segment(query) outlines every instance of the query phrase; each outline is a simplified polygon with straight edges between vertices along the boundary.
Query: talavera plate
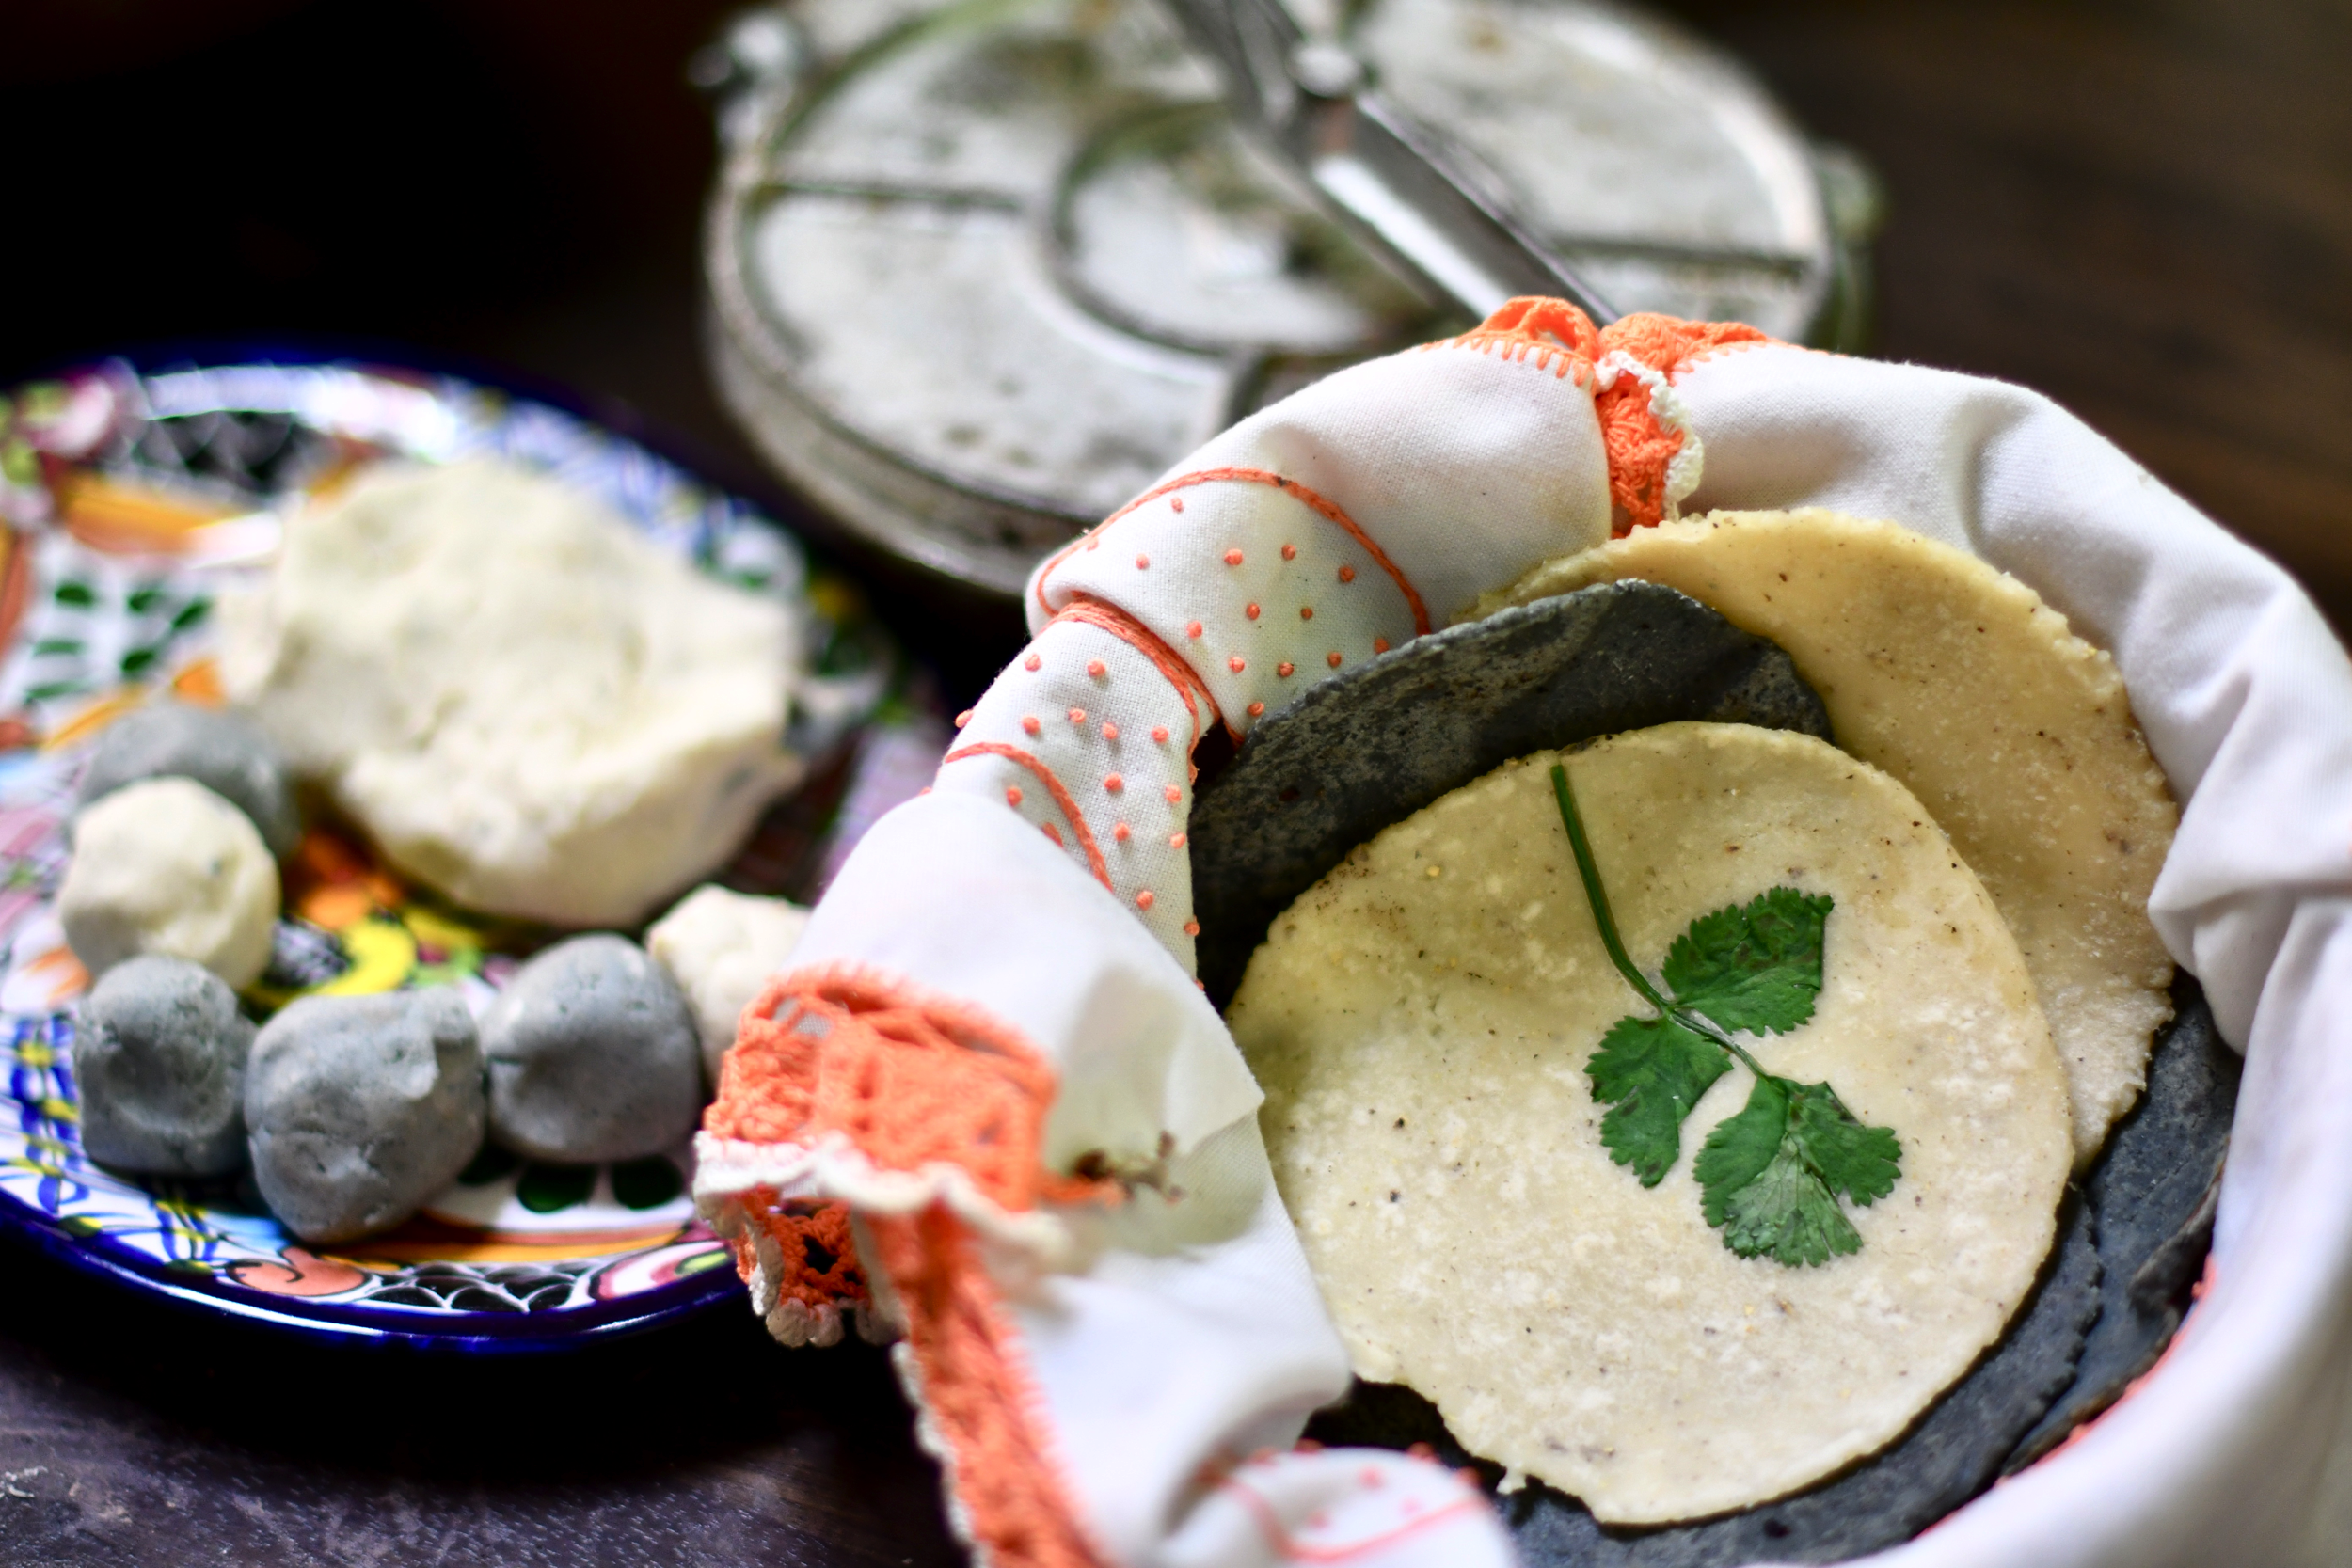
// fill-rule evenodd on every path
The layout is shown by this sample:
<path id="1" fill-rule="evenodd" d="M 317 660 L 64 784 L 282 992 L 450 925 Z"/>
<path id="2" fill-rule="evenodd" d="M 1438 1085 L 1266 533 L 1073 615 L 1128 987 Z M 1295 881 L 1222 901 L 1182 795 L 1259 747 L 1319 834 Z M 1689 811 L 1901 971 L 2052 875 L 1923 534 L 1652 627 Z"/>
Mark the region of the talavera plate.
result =
<path id="1" fill-rule="evenodd" d="M 746 891 L 810 897 L 872 819 L 928 782 L 945 740 L 944 725 L 896 690 L 903 668 L 846 582 L 811 572 L 797 544 L 771 521 L 644 446 L 550 402 L 469 380 L 376 364 L 279 361 L 142 370 L 108 363 L 0 395 L 0 1050 L 8 1089 L 0 1105 L 0 1221 L 56 1256 L 135 1289 L 317 1335 L 409 1339 L 486 1350 L 550 1348 L 673 1320 L 741 1290 L 723 1246 L 693 1216 L 690 1150 L 609 1167 L 530 1165 L 488 1152 L 418 1216 L 393 1231 L 322 1254 L 306 1248 L 273 1221 L 248 1184 L 147 1182 L 96 1167 L 81 1152 L 72 1057 L 75 1005 L 88 979 L 64 943 L 51 904 L 66 858 L 64 818 L 91 738 L 119 713 L 164 695 L 216 701 L 212 609 L 220 593 L 261 571 L 303 494 L 378 457 L 437 462 L 493 453 L 553 473 L 599 496 L 658 542 L 717 576 L 799 605 L 817 677 L 780 740 L 812 760 L 809 783 L 769 815 L 722 880 Z M 284 870 L 289 900 L 269 974 L 246 998 L 258 1017 L 297 995 L 455 985 L 479 1013 L 522 953 L 551 934 L 470 915 L 389 874 L 355 836 L 316 823 Z"/>

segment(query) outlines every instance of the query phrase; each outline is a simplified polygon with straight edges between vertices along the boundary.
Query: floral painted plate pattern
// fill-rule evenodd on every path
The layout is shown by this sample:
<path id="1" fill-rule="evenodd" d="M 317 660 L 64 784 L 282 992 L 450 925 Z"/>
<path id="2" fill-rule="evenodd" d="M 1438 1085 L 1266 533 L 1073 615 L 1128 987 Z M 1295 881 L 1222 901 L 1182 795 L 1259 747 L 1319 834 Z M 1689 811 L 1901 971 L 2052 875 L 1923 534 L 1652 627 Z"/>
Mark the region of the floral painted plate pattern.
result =
<path id="1" fill-rule="evenodd" d="M 97 1167 L 81 1154 L 72 1054 L 76 1004 L 89 979 L 66 945 L 51 904 L 68 856 L 65 825 L 90 741 L 114 718 L 159 696 L 216 703 L 211 611 L 219 595 L 262 571 L 302 499 L 373 460 L 444 462 L 490 453 L 545 470 L 596 495 L 656 540 L 715 576 L 799 604 L 816 678 L 799 694 L 784 743 L 812 762 L 808 783 L 770 813 L 721 879 L 743 891 L 812 898 L 871 821 L 929 782 L 946 734 L 848 582 L 815 572 L 779 526 L 644 446 L 551 404 L 453 376 L 342 362 L 238 364 L 143 372 L 115 363 L 0 394 L 0 1218 L 52 1252 L 134 1287 L 313 1334 L 422 1339 L 483 1349 L 545 1348 L 665 1321 L 740 1291 L 724 1248 L 692 1212 L 691 1149 L 603 1167 L 525 1164 L 493 1148 L 401 1227 L 324 1255 L 308 1250 L 271 1218 L 246 1178 L 204 1184 L 145 1180 Z M 245 998 L 258 1017 L 300 995 L 454 985 L 479 1014 L 520 957 L 556 933 L 469 913 L 398 878 L 350 831 L 318 822 L 282 870 L 287 896 L 269 971 Z"/>

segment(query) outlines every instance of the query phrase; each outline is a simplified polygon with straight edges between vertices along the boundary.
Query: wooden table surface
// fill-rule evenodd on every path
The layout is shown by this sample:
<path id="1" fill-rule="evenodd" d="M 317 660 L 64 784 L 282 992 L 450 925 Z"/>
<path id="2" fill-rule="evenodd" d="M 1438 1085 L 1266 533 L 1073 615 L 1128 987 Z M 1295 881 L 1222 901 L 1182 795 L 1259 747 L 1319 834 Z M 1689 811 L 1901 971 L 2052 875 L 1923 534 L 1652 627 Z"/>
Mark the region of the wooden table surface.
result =
<path id="1" fill-rule="evenodd" d="M 99 8 L 1 0 L 0 381 L 61 358 L 160 340 L 324 333 L 478 357 L 571 385 L 683 436 L 714 477 L 757 491 L 766 482 L 713 400 L 697 356 L 697 222 L 712 149 L 681 64 L 724 7 L 557 0 L 117 0 Z M 2341 628 L 2352 625 L 2352 7 L 2340 0 L 1673 0 L 1666 8 L 1744 55 L 1811 130 L 1860 149 L 1885 180 L 1892 215 L 1879 249 L 1881 354 L 2025 382 L 2058 397 L 2215 516 L 2295 570 Z M 787 1354 L 734 1309 L 655 1336 L 557 1357 L 491 1361 L 312 1347 L 134 1298 L 0 1244 L 0 1560 L 11 1564 L 466 1565 L 898 1564 L 954 1561 L 924 1461 L 880 1354 L 859 1347 Z M 960 698 L 982 683 L 1018 639 L 1007 611 L 932 602 L 883 573 L 878 594 Z"/>

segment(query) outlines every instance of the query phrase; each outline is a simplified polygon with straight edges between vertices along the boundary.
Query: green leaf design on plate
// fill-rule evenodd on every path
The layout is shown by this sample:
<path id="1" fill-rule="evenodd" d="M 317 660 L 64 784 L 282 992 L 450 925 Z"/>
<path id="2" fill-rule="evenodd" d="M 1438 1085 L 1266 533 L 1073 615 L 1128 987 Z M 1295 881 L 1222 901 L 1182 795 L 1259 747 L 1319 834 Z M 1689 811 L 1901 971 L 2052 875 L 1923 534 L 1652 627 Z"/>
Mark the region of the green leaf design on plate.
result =
<path id="1" fill-rule="evenodd" d="M 533 1162 L 526 1164 L 517 1185 L 517 1198 L 527 1210 L 536 1213 L 553 1212 L 584 1203 L 593 1192 L 596 1170 L 596 1166 Z"/>
<path id="2" fill-rule="evenodd" d="M 665 1157 L 658 1155 L 613 1164 L 611 1170 L 612 1188 L 616 1201 L 632 1210 L 653 1209 L 673 1200 L 684 1190 L 684 1179 L 675 1164 Z"/>

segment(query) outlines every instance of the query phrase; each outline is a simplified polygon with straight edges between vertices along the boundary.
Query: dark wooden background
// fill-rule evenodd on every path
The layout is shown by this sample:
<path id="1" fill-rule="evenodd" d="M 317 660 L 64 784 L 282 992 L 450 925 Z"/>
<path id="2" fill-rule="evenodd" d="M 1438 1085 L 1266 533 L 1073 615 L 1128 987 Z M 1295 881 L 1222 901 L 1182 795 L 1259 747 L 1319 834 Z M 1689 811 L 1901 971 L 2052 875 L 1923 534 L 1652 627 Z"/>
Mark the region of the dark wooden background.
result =
<path id="1" fill-rule="evenodd" d="M 475 357 L 564 383 L 676 434 L 716 478 L 760 490 L 759 467 L 716 405 L 698 360 L 696 239 L 712 146 L 682 64 L 726 8 L 699 0 L 0 0 L 0 382 L 61 358 L 190 337 L 331 334 Z M 1745 55 L 1811 130 L 1861 149 L 1888 185 L 1892 216 L 1880 247 L 1880 353 L 2028 383 L 2068 404 L 2179 490 L 2295 571 L 2342 629 L 2352 622 L 2352 11 L 2346 0 L 1672 0 L 1664 7 Z M 306 1348 L 93 1286 L 14 1243 L 0 1246 L 0 1560 L 9 1564 L 446 1565 L 898 1564 L 952 1561 L 925 1463 L 880 1355 L 861 1348 L 787 1354 L 732 1310 L 635 1342 L 508 1363 Z M 880 594 L 957 688 L 977 685 L 1014 643 L 1009 615 L 917 603 L 886 579 Z"/>

